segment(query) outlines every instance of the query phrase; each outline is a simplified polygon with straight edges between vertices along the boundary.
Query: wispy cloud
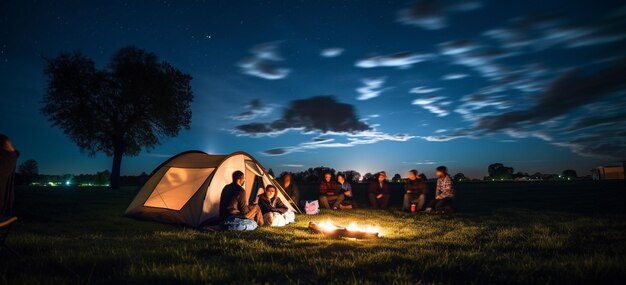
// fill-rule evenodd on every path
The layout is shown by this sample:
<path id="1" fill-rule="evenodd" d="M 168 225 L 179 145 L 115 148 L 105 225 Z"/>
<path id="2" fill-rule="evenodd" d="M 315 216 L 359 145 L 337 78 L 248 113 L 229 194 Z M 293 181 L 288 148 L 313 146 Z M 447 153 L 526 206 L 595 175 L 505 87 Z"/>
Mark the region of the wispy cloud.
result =
<path id="1" fill-rule="evenodd" d="M 403 24 L 417 27 L 428 30 L 437 30 L 442 29 L 448 26 L 447 14 L 454 12 L 467 12 L 476 10 L 482 7 L 482 3 L 475 1 L 460 1 L 455 3 L 445 4 L 441 1 L 435 0 L 419 0 L 413 4 L 398 11 L 396 20 Z"/>
<path id="2" fill-rule="evenodd" d="M 440 90 L 443 88 L 431 88 L 424 86 L 418 86 L 420 87 L 416 87 L 412 88 L 409 92 L 411 93 L 420 94 L 426 94 L 435 92 Z"/>
<path id="3" fill-rule="evenodd" d="M 378 78 L 368 78 L 362 79 L 363 86 L 356 89 L 359 94 L 356 100 L 367 100 L 372 99 L 377 97 L 385 90 L 383 86 L 385 82 L 385 77 L 380 77 Z"/>
<path id="4" fill-rule="evenodd" d="M 461 79 L 466 77 L 470 75 L 463 73 L 450 73 L 445 75 L 441 78 L 444 80 L 452 80 Z"/>
<path id="5" fill-rule="evenodd" d="M 278 51 L 279 47 L 279 42 L 272 42 L 268 43 L 265 43 L 254 46 L 250 51 L 253 55 L 243 60 L 238 63 L 242 73 L 253 76 L 259 77 L 264 79 L 273 80 L 282 79 L 288 76 L 291 70 L 287 68 L 277 66 L 276 63 L 283 60 Z"/>
<path id="6" fill-rule="evenodd" d="M 400 52 L 392 54 L 368 57 L 360 60 L 355 63 L 356 67 L 364 68 L 385 67 L 395 67 L 403 69 L 410 68 L 414 64 L 422 62 L 430 59 L 434 56 L 431 54 L 420 54 L 412 52 Z"/>
<path id="7" fill-rule="evenodd" d="M 341 55 L 344 51 L 344 49 L 343 48 L 333 47 L 332 48 L 328 48 L 324 49 L 320 52 L 320 56 L 328 58 L 337 57 Z"/>
<path id="8" fill-rule="evenodd" d="M 412 104 L 417 105 L 440 117 L 443 117 L 449 115 L 449 105 L 453 102 L 446 101 L 446 97 L 440 96 L 426 96 L 413 100 Z"/>
<path id="9" fill-rule="evenodd" d="M 251 120 L 264 117 L 272 113 L 276 105 L 265 105 L 258 99 L 252 99 L 246 106 L 246 110 L 236 115 L 231 116 L 232 119 L 240 121 Z"/>

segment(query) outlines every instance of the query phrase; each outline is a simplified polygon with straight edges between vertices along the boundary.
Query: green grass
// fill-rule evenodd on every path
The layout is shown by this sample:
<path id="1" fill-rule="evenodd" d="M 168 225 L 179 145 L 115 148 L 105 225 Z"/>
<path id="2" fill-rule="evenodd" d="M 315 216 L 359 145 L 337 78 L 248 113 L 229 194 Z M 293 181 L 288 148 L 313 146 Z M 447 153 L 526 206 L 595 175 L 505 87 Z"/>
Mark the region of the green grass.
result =
<path id="1" fill-rule="evenodd" d="M 411 215 L 395 210 L 388 211 L 360 210 L 327 212 L 314 216 L 297 216 L 298 224 L 282 228 L 262 228 L 253 232 L 231 232 L 209 233 L 120 217 L 137 189 L 110 190 L 93 188 L 82 189 L 38 188 L 18 189 L 16 208 L 20 219 L 7 242 L 21 254 L 21 259 L 15 259 L 5 251 L 0 251 L 0 284 L 132 284 L 136 283 L 165 284 L 185 283 L 238 284 L 260 283 L 281 284 L 290 283 L 309 284 L 324 283 L 347 284 L 475 284 L 487 283 L 528 284 L 618 284 L 626 280 L 626 215 L 624 211 L 624 191 L 618 184 L 592 188 L 571 183 L 548 187 L 540 192 L 531 188 L 540 184 L 527 185 L 515 184 L 459 185 L 459 201 L 462 212 L 448 216 Z M 340 224 L 347 224 L 352 221 L 378 225 L 383 229 L 384 237 L 378 240 L 361 241 L 329 239 L 307 232 L 308 221 L 320 221 L 330 219 Z"/>

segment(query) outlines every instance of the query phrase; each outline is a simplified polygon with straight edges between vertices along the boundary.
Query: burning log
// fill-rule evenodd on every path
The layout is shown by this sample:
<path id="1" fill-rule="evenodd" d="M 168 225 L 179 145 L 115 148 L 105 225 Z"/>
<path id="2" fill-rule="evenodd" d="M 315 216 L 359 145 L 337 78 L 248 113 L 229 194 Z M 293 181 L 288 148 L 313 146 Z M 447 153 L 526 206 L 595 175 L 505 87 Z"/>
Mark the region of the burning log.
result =
<path id="1" fill-rule="evenodd" d="M 356 229 L 352 229 L 343 227 L 330 223 L 326 223 L 319 225 L 313 222 L 310 222 L 308 227 L 311 232 L 316 233 L 321 233 L 328 237 L 337 238 L 343 238 L 366 239 L 375 239 L 379 237 L 379 233 L 370 231 L 363 231 Z"/>

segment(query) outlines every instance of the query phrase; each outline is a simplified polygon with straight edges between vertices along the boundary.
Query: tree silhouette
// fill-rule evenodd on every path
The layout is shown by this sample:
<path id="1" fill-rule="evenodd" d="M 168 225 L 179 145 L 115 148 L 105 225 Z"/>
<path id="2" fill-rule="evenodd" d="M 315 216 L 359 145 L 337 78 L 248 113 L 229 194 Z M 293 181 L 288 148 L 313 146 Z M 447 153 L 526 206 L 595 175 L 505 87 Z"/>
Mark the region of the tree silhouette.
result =
<path id="1" fill-rule="evenodd" d="M 576 171 L 571 169 L 568 169 L 562 172 L 562 176 L 566 179 L 568 179 L 572 180 L 578 178 L 577 172 Z"/>
<path id="2" fill-rule="evenodd" d="M 376 177 L 371 173 L 365 173 L 367 174 L 363 175 L 362 182 L 364 183 L 368 183 L 373 181 Z"/>
<path id="3" fill-rule="evenodd" d="M 106 69 L 97 69 L 93 60 L 77 52 L 72 54 L 64 53 L 53 59 L 47 59 L 44 72 L 48 79 L 48 85 L 43 100 L 42 113 L 47 116 L 52 125 L 60 127 L 80 148 L 91 156 L 100 151 L 113 158 L 110 182 L 111 188 L 119 188 L 121 164 L 123 155 L 136 156 L 141 152 L 142 148 L 151 149 L 160 144 L 163 137 L 175 137 L 182 128 L 189 129 L 192 114 L 190 106 L 193 96 L 190 84 L 191 76 L 180 71 L 169 64 L 159 60 L 155 54 L 131 46 L 121 49 L 115 53 Z"/>
<path id="4" fill-rule="evenodd" d="M 395 174 L 392 178 L 392 182 L 396 183 L 401 181 L 402 179 L 401 175 L 399 174 Z"/>
<path id="5" fill-rule="evenodd" d="M 469 179 L 462 173 L 458 173 L 454 175 L 453 178 L 454 181 L 464 181 Z"/>
<path id="6" fill-rule="evenodd" d="M 354 183 L 358 183 L 359 182 L 361 178 L 361 174 L 358 172 L 354 170 L 349 170 L 341 172 L 345 175 L 345 177 L 346 181 Z"/>
<path id="7" fill-rule="evenodd" d="M 275 178 L 274 172 L 273 169 L 270 168 L 268 171 L 268 174 Z"/>
<path id="8" fill-rule="evenodd" d="M 22 178 L 23 182 L 29 183 L 33 182 L 38 178 L 39 174 L 38 162 L 32 159 L 29 159 L 20 164 L 18 168 L 18 172 Z"/>
<path id="9" fill-rule="evenodd" d="M 503 180 L 508 180 L 512 179 L 514 171 L 512 167 L 507 167 L 500 163 L 496 163 L 489 165 L 488 169 L 489 177 L 492 179 L 500 180 L 505 179 Z"/>

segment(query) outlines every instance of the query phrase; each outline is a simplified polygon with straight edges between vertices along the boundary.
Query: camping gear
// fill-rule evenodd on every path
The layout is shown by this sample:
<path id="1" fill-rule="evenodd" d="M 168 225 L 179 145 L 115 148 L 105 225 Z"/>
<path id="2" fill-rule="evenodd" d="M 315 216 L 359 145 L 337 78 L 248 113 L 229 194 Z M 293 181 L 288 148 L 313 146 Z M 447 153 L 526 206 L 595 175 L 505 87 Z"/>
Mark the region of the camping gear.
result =
<path id="1" fill-rule="evenodd" d="M 318 200 L 314 200 L 312 201 L 306 201 L 305 204 L 305 213 L 308 215 L 314 215 L 319 213 L 319 202 Z"/>
<path id="2" fill-rule="evenodd" d="M 250 231 L 255 230 L 258 226 L 258 224 L 253 220 L 242 218 L 241 218 L 234 216 L 229 216 L 222 222 L 221 226 L 222 230 L 231 231 Z"/>
<path id="3" fill-rule="evenodd" d="M 10 232 L 11 226 L 12 228 L 13 223 L 17 221 L 17 217 L 0 217 L 0 249 L 5 249 L 17 256 L 19 256 L 19 254 L 14 250 L 7 245 L 6 244 L 6 240 Z"/>
<path id="4" fill-rule="evenodd" d="M 197 228 L 208 225 L 214 225 L 219 223 L 219 208 L 221 192 L 224 186 L 232 182 L 232 173 L 238 170 L 244 172 L 245 183 L 244 188 L 249 199 L 257 178 L 265 185 L 274 185 L 277 190 L 276 194 L 291 211 L 301 213 L 295 204 L 270 174 L 250 155 L 244 152 L 238 152 L 228 155 L 212 155 L 199 151 L 187 151 L 170 158 L 156 168 L 142 187 L 125 212 L 125 216 L 140 219 L 187 226 Z"/>

